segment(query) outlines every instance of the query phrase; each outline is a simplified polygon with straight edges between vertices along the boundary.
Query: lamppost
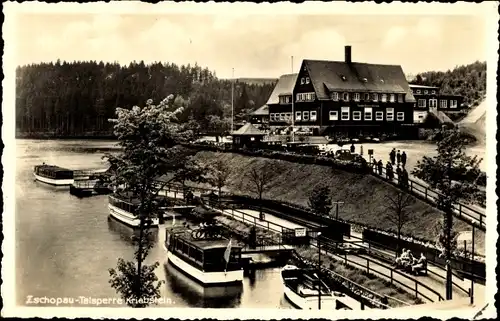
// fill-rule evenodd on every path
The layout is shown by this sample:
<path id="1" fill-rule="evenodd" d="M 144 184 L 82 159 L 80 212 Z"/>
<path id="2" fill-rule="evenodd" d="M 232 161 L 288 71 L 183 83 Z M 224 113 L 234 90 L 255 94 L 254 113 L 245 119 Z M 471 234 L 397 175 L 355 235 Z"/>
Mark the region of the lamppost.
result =
<path id="1" fill-rule="evenodd" d="M 321 266 L 321 245 L 320 240 L 321 232 L 318 232 L 317 238 L 318 252 L 318 272 L 317 276 L 318 282 L 318 308 L 320 311 L 321 307 L 321 282 L 320 278 Z"/>

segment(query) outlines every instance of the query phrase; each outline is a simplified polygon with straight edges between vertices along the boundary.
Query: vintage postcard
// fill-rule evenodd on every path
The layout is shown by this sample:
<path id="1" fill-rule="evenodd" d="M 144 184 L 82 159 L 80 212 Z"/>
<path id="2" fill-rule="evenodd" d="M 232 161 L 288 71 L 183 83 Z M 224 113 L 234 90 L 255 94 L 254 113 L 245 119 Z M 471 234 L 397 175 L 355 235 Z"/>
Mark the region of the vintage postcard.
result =
<path id="1" fill-rule="evenodd" d="M 497 216 L 496 171 L 497 6 L 495 2 L 439 4 L 314 3 L 161 3 L 154 5 L 131 0 L 106 3 L 5 3 L 2 112 L 3 168 L 2 316 L 30 317 L 279 319 L 286 318 L 414 318 L 429 316 L 441 319 L 495 317 Z"/>

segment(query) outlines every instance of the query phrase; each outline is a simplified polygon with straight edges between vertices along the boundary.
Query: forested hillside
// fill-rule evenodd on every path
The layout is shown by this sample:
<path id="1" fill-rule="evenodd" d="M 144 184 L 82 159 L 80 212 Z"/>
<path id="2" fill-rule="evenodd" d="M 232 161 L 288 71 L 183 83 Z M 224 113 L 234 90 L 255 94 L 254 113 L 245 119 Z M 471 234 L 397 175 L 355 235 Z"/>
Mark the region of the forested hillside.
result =
<path id="1" fill-rule="evenodd" d="M 182 116 L 186 121 L 190 119 L 196 120 L 202 131 L 220 130 L 221 124 L 229 124 L 228 120 L 231 116 L 231 80 L 219 80 L 214 72 L 196 65 L 180 66 L 169 63 L 155 63 L 147 65 L 142 62 L 132 63 L 127 66 L 122 66 L 116 63 L 90 62 L 62 62 L 42 63 L 18 67 L 16 71 L 16 136 L 22 137 L 108 136 L 112 134 L 112 126 L 107 120 L 114 117 L 115 107 L 129 108 L 135 105 L 142 105 L 151 97 L 156 103 L 170 94 L 176 95 L 175 104 L 185 106 L 185 111 Z M 234 102 L 236 121 L 244 119 L 249 111 L 255 110 L 266 102 L 273 88 L 274 84 L 249 84 L 236 81 L 234 88 Z"/>
<path id="2" fill-rule="evenodd" d="M 471 64 L 457 67 L 452 70 L 449 70 L 445 72 L 437 71 L 430 71 L 417 74 L 410 82 L 420 85 L 437 86 L 441 88 L 441 94 L 454 94 L 464 96 L 464 103 L 471 107 L 476 107 L 484 99 L 486 92 L 486 62 L 481 62 L 477 61 Z"/>

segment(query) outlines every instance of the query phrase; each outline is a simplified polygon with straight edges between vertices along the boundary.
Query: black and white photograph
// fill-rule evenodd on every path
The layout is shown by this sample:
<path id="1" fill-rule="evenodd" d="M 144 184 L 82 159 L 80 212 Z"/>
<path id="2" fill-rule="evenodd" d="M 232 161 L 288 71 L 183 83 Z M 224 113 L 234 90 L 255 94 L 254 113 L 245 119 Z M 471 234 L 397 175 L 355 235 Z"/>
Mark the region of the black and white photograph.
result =
<path id="1" fill-rule="evenodd" d="M 496 197 L 496 80 L 498 56 L 498 8 L 496 3 L 298 3 L 141 3 L 137 1 L 113 1 L 109 3 L 5 3 L 2 118 L 3 172 L 2 317 L 65 317 L 203 318 L 234 319 L 423 317 L 480 319 L 495 318 L 497 217 Z"/>

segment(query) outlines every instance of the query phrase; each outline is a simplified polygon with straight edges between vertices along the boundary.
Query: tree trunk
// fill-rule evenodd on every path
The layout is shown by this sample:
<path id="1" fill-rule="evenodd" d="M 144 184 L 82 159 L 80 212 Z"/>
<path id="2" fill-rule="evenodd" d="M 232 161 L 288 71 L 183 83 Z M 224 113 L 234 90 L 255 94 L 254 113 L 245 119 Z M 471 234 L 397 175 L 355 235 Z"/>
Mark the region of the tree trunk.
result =
<path id="1" fill-rule="evenodd" d="M 136 287 L 135 294 L 137 298 L 141 298 L 141 281 L 142 259 L 142 247 L 144 224 L 145 218 L 142 214 L 140 220 L 140 230 L 138 244 L 137 268 L 137 272 Z"/>
<path id="2" fill-rule="evenodd" d="M 401 234 L 401 229 L 398 225 L 397 240 L 397 249 L 396 253 L 398 257 L 401 253 L 399 252 L 401 252 L 401 248 L 400 244 L 401 244 L 400 238 Z"/>
<path id="3" fill-rule="evenodd" d="M 452 221 L 452 214 L 449 205 L 448 209 L 445 215 L 446 215 L 446 250 L 445 248 L 446 254 L 446 299 L 451 301 L 452 297 L 452 279 L 451 258 L 452 254 L 451 243 Z"/>

